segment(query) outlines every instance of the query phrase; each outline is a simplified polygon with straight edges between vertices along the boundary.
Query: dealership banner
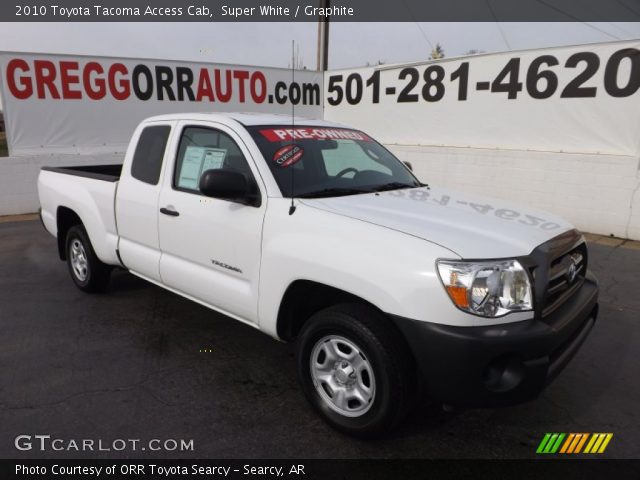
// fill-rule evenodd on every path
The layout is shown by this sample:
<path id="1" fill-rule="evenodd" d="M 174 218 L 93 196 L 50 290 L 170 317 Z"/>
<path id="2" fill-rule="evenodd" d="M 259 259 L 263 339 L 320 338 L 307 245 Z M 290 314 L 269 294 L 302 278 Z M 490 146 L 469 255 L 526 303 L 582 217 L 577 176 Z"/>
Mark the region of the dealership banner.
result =
<path id="1" fill-rule="evenodd" d="M 321 72 L 217 64 L 40 54 L 0 53 L 0 82 L 10 153 L 15 156 L 66 153 L 90 154 L 123 151 L 137 122 L 149 116 L 163 113 L 201 111 L 246 111 L 290 114 L 294 106 L 296 115 L 331 120 L 359 128 L 386 144 L 507 149 L 575 153 L 640 156 L 640 41 L 628 41 L 468 56 L 421 63 L 370 67 L 336 71 Z"/>
<path id="2" fill-rule="evenodd" d="M 135 127 L 142 119 L 153 115 L 178 112 L 243 111 L 291 114 L 294 105 L 296 115 L 321 118 L 323 78 L 320 72 L 219 64 L 120 58 L 18 53 L 0 53 L 0 86 L 10 152 L 13 156 L 64 153 L 94 154 L 124 150 Z"/>
<path id="3" fill-rule="evenodd" d="M 640 156 L 640 40 L 478 55 L 396 66 L 380 66 L 328 72 L 325 77 L 325 118 L 356 126 L 386 144 L 489 148 Z"/>

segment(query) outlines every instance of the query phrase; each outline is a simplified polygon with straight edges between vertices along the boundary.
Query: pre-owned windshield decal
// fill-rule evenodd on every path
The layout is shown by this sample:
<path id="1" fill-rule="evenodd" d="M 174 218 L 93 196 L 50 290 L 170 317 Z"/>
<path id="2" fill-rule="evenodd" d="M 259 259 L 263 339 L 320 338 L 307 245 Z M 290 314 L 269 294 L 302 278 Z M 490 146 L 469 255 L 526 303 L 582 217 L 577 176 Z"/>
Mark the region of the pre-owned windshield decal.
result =
<path id="1" fill-rule="evenodd" d="M 278 142 L 292 140 L 341 140 L 372 141 L 370 137 L 363 133 L 355 130 L 331 128 L 319 128 L 310 127 L 306 128 L 289 128 L 267 129 L 260 130 L 260 133 L 268 140 L 272 142 Z"/>
<path id="2" fill-rule="evenodd" d="M 304 149 L 297 145 L 293 144 L 289 144 L 277 150 L 274 155 L 272 160 L 280 167 L 287 167 L 295 163 L 300 160 L 304 153 Z"/>

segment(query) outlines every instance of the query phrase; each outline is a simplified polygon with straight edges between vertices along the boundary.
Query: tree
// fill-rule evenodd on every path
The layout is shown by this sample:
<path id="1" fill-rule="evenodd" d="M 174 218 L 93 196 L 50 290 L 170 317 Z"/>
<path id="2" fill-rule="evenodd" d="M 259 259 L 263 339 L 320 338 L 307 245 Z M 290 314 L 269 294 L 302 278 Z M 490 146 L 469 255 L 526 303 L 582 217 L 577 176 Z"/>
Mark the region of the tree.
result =
<path id="1" fill-rule="evenodd" d="M 441 59 L 445 57 L 445 53 L 443 48 L 442 47 L 438 42 L 435 47 L 435 48 L 432 49 L 429 59 L 432 60 L 436 60 Z"/>

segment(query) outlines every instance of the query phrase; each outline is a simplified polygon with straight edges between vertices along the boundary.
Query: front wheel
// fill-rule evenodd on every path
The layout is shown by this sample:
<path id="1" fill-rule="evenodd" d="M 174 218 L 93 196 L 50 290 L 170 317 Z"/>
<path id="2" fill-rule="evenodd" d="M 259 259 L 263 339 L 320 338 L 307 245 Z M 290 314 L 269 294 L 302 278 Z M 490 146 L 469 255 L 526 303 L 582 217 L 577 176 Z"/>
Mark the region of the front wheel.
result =
<path id="1" fill-rule="evenodd" d="M 327 422 L 336 428 L 351 435 L 362 437 L 375 436 L 396 426 L 405 416 L 413 393 L 414 381 L 414 371 L 411 359 L 400 335 L 380 312 L 365 305 L 353 304 L 343 304 L 323 310 L 315 314 L 304 326 L 298 340 L 298 376 L 304 392 L 311 403 Z"/>
<path id="2" fill-rule="evenodd" d="M 69 271 L 72 278 L 77 287 L 86 292 L 101 292 L 105 290 L 108 284 L 111 272 L 111 268 L 99 260 L 95 253 L 84 227 L 79 224 L 70 228 L 67 234 L 66 241 L 66 254 Z"/>

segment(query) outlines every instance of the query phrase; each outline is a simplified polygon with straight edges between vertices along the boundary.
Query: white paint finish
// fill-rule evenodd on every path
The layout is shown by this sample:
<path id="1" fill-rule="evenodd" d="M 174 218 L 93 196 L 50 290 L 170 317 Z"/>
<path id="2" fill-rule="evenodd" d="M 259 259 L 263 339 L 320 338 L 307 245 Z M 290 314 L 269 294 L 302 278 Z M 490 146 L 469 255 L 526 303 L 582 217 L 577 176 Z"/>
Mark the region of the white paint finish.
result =
<path id="1" fill-rule="evenodd" d="M 141 181 L 131 176 L 131 165 L 139 137 L 146 126 L 164 126 L 175 127 L 175 122 L 162 121 L 158 122 L 144 122 L 136 128 L 133 135 L 125 157 L 123 169 L 115 201 L 116 216 L 118 224 L 118 230 L 120 237 L 119 250 L 122 261 L 127 268 L 160 282 L 160 256 L 158 219 L 159 199 L 162 183 L 162 177 L 166 168 L 167 148 L 171 142 L 173 129 L 169 135 L 159 180 L 157 185 L 152 185 Z"/>
<path id="2" fill-rule="evenodd" d="M 396 145 L 385 145 L 400 159 L 412 162 L 415 172 L 422 181 L 433 185 L 453 188 L 467 193 L 486 194 L 509 201 L 518 202 L 532 208 L 545 210 L 565 218 L 584 231 L 606 235 L 612 234 L 623 238 L 640 239 L 640 175 L 638 158 L 626 156 L 577 154 L 488 149 L 456 148 Z"/>
<path id="3" fill-rule="evenodd" d="M 462 326 L 508 323 L 531 318 L 532 312 L 519 312 L 495 319 L 483 319 L 457 310 L 448 297 L 436 273 L 435 261 L 439 258 L 489 258 L 525 255 L 540 243 L 570 227 L 565 223 L 552 232 L 466 210 L 457 201 L 485 203 L 493 200 L 438 189 L 350 196 L 332 199 L 296 200 L 297 211 L 289 215 L 290 200 L 269 195 L 260 177 L 270 173 L 263 158 L 250 151 L 256 148 L 247 131 L 233 119 L 211 116 L 215 121 L 195 121 L 188 116 L 174 124 L 165 153 L 160 182 L 157 186 L 140 184 L 130 176 L 130 167 L 139 135 L 145 126 L 160 124 L 169 120 L 143 122 L 135 132 L 124 161 L 120 184 L 46 171 L 40 175 L 40 196 L 48 229 L 55 234 L 55 213 L 59 205 L 67 206 L 78 213 L 100 258 L 107 263 L 116 265 L 117 236 L 114 211 L 114 195 L 117 199 L 118 228 L 124 228 L 120 248 L 125 265 L 135 273 L 244 322 L 258 324 L 268 335 L 277 336 L 277 319 L 281 300 L 288 287 L 297 280 L 313 281 L 332 286 L 363 298 L 389 314 L 437 323 Z M 188 125 L 210 126 L 227 132 L 240 147 L 258 181 L 264 202 L 258 209 L 172 189 L 173 168 L 182 127 Z M 159 214 L 160 206 L 171 207 L 181 213 L 177 218 Z M 212 258 L 242 271 L 230 271 L 212 263 Z M 544 221 L 562 222 L 545 215 Z M 499 207 L 516 209 L 513 205 L 504 204 Z"/>
<path id="4" fill-rule="evenodd" d="M 277 125 L 289 127 L 294 123 L 296 127 L 305 126 L 346 127 L 341 123 L 314 118 L 300 116 L 298 111 L 293 119 L 290 114 L 239 112 L 186 112 L 184 113 L 158 115 L 145 119 L 145 122 L 168 121 L 179 121 L 190 120 L 206 122 L 220 122 L 223 124 L 234 124 L 229 120 L 234 120 L 238 123 L 246 126 L 269 125 Z M 245 132 L 239 131 L 240 135 Z"/>
<path id="5" fill-rule="evenodd" d="M 367 194 L 312 200 L 302 200 L 305 204 L 354 219 L 393 229 L 444 246 L 462 258 L 472 259 L 493 258 L 511 258 L 529 254 L 536 246 L 572 228 L 568 222 L 548 213 L 489 197 L 465 193 L 441 187 L 422 188 L 393 191 L 376 194 Z"/>
<path id="6" fill-rule="evenodd" d="M 90 238 L 96 254 L 102 261 L 108 264 L 118 264 L 116 252 L 118 238 L 113 207 L 117 183 L 98 180 L 77 176 L 61 174 L 49 171 L 41 171 L 38 182 L 38 188 L 41 207 L 46 221 L 45 225 L 48 231 L 53 234 L 57 233 L 57 227 L 55 221 L 59 207 L 70 208 L 80 217 Z"/>
<path id="7" fill-rule="evenodd" d="M 506 323 L 532 317 L 529 311 L 489 320 L 469 315 L 457 309 L 448 298 L 435 271 L 435 258 L 458 258 L 454 253 L 443 247 L 385 227 L 335 214 L 322 209 L 311 207 L 309 200 L 297 201 L 297 210 L 292 216 L 288 212 L 290 201 L 286 199 L 271 199 L 265 220 L 260 289 L 260 327 L 274 336 L 280 300 L 290 284 L 297 280 L 311 280 L 341 289 L 367 300 L 387 313 L 437 323 L 464 326 Z"/>
<path id="8" fill-rule="evenodd" d="M 225 311 L 229 311 L 248 321 L 257 323 L 258 284 L 260 273 L 262 226 L 267 204 L 267 196 L 250 153 L 235 130 L 219 122 L 187 120 L 179 122 L 166 156 L 164 177 L 158 207 L 167 207 L 180 213 L 177 217 L 161 214 L 157 217 L 161 252 L 160 269 L 162 282 L 177 291 L 182 292 Z M 249 164 L 261 192 L 262 204 L 257 208 L 173 189 L 173 178 L 181 131 L 187 126 L 210 127 L 226 133 L 236 142 Z M 223 264 L 240 270 L 240 272 L 224 268 L 218 265 Z"/>

